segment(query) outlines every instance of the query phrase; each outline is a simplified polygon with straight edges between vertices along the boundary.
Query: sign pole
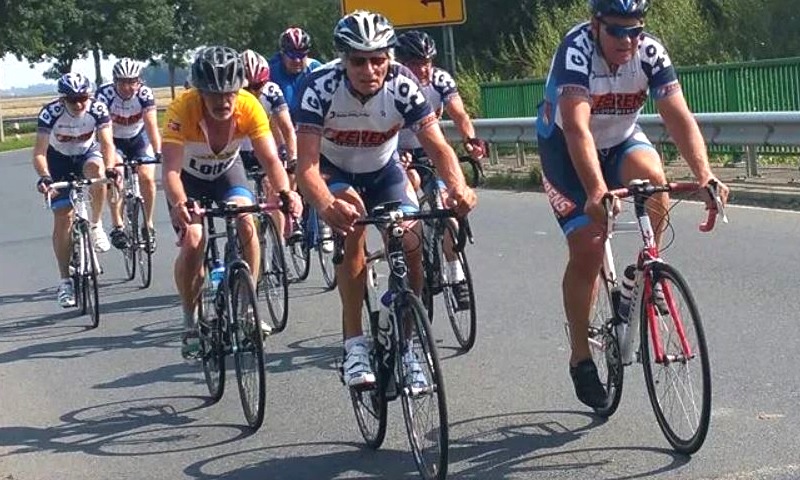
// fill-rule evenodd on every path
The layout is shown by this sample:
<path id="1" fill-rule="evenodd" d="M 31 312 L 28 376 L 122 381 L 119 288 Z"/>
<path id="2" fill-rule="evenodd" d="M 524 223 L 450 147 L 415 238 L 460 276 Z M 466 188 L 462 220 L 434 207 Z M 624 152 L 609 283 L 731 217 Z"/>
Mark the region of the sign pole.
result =
<path id="1" fill-rule="evenodd" d="M 453 30 L 452 25 L 448 25 L 444 27 L 444 35 L 446 39 L 445 43 L 446 45 L 446 53 L 448 57 L 449 63 L 449 72 L 454 76 L 456 75 L 456 71 L 457 67 L 455 47 L 454 41 Z"/>

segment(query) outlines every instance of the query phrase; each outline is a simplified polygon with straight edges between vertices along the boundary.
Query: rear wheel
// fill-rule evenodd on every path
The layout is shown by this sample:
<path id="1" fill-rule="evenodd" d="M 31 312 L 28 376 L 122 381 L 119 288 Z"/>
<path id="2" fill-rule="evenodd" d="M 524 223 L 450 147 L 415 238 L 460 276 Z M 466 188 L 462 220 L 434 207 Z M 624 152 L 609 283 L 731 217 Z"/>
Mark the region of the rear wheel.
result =
<path id="1" fill-rule="evenodd" d="M 256 296 L 250 273 L 247 268 L 238 268 L 231 272 L 229 298 L 234 330 L 235 345 L 234 360 L 243 412 L 249 427 L 256 430 L 263 424 L 265 404 L 265 373 L 263 343 L 263 339 L 256 302 Z"/>
<path id="2" fill-rule="evenodd" d="M 425 310 L 418 297 L 408 292 L 394 302 L 398 307 L 396 313 L 408 332 L 401 335 L 402 340 L 398 355 L 398 376 L 403 387 L 401 397 L 407 433 L 415 462 L 422 477 L 426 479 L 444 479 L 447 473 L 448 463 L 448 448 L 449 437 L 445 390 L 439 359 Z M 420 368 L 415 372 L 406 361 L 410 351 Z"/>
<path id="3" fill-rule="evenodd" d="M 273 331 L 279 332 L 285 329 L 288 316 L 288 282 L 286 268 L 286 261 L 284 257 L 279 234 L 272 219 L 269 215 L 263 215 L 260 223 L 261 239 L 261 273 L 259 281 L 259 289 L 267 303 L 269 318 Z"/>
<path id="4" fill-rule="evenodd" d="M 696 453 L 703 444 L 709 428 L 711 405 L 711 381 L 710 364 L 704 332 L 699 312 L 688 286 L 677 270 L 667 264 L 660 264 L 651 270 L 652 276 L 646 276 L 646 280 L 663 291 L 662 295 L 654 293 L 642 301 L 640 341 L 644 375 L 649 397 L 660 428 L 668 441 L 676 451 L 686 454 Z"/>
<path id="5" fill-rule="evenodd" d="M 604 278 L 604 274 L 602 271 L 598 278 L 595 302 L 590 315 L 588 339 L 594 362 L 598 370 L 598 375 L 607 393 L 605 404 L 599 408 L 594 408 L 597 414 L 604 417 L 610 417 L 617 409 L 621 399 L 623 383 L 623 368 L 618 341 L 613 324 L 615 317 L 615 313 L 610 300 L 608 285 Z"/>
<path id="6" fill-rule="evenodd" d="M 363 390 L 349 389 L 353 408 L 359 429 L 368 447 L 378 449 L 382 444 L 385 438 L 387 422 L 387 411 L 386 384 L 392 371 L 382 373 L 380 362 L 380 354 L 375 343 L 378 316 L 378 312 L 371 312 L 368 295 L 365 295 L 362 311 L 362 328 L 365 338 L 369 341 L 371 366 L 377 377 L 375 388 Z"/>
<path id="7" fill-rule="evenodd" d="M 454 252 L 455 258 L 453 264 L 455 268 L 451 269 L 444 251 L 444 245 L 445 239 L 452 241 L 453 246 L 456 242 L 456 230 L 450 221 L 445 220 L 443 236 L 436 246 L 441 265 L 442 291 L 442 297 L 445 305 L 445 309 L 457 341 L 463 351 L 469 351 L 474 345 L 476 339 L 477 315 L 473 282 L 465 251 Z M 468 303 L 458 302 L 458 291 L 466 291 Z"/>

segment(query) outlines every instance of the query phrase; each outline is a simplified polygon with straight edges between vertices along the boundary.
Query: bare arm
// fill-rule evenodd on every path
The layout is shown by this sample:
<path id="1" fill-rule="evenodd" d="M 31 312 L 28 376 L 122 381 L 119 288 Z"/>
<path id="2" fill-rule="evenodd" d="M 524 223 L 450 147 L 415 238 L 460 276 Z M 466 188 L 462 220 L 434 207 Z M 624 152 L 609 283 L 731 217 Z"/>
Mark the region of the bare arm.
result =
<path id="1" fill-rule="evenodd" d="M 162 148 L 161 136 L 160 133 L 157 120 L 157 111 L 155 107 L 145 112 L 144 119 L 144 124 L 147 135 L 154 150 L 157 153 L 161 152 Z"/>
<path id="2" fill-rule="evenodd" d="M 444 181 L 449 188 L 454 188 L 458 186 L 467 186 L 464 177 L 459 165 L 458 159 L 452 147 L 447 143 L 437 122 L 433 122 L 423 127 L 417 134 L 418 140 L 428 156 L 434 161 L 436 167 L 437 173 Z"/>
<path id="3" fill-rule="evenodd" d="M 184 146 L 180 144 L 171 142 L 163 144 L 163 157 L 162 180 L 166 197 L 171 206 L 186 202 L 187 198 L 180 176 L 183 164 Z"/>
<path id="4" fill-rule="evenodd" d="M 33 152 L 33 165 L 36 172 L 40 177 L 50 176 L 50 174 L 47 163 L 46 155 L 49 144 L 49 133 L 38 132 L 36 137 L 36 141 Z"/>
<path id="5" fill-rule="evenodd" d="M 590 201 L 594 200 L 599 202 L 608 189 L 602 174 L 594 140 L 589 127 L 591 112 L 591 107 L 588 100 L 581 96 L 570 96 L 560 96 L 558 107 L 561 111 L 563 122 L 563 130 L 569 153 L 576 171 Z"/>
<path id="6" fill-rule="evenodd" d="M 252 140 L 253 150 L 269 180 L 270 184 L 275 192 L 290 191 L 290 186 L 287 174 L 280 161 L 275 143 L 271 133 Z"/>
<path id="7" fill-rule="evenodd" d="M 114 169 L 116 162 L 116 149 L 114 145 L 111 125 L 109 124 L 98 129 L 97 135 L 102 155 L 107 169 Z"/>
<path id="8" fill-rule="evenodd" d="M 296 159 L 297 157 L 297 139 L 293 123 L 288 109 L 283 109 L 272 117 L 283 139 L 283 143 L 286 145 L 289 160 Z"/>
<path id="9" fill-rule="evenodd" d="M 681 90 L 657 101 L 656 106 L 665 124 L 667 130 L 677 146 L 680 153 L 687 163 L 700 184 L 706 184 L 713 176 L 708 161 L 706 145 L 698 126 L 689 109 Z"/>
<path id="10" fill-rule="evenodd" d="M 299 189 L 317 211 L 322 212 L 329 208 L 335 202 L 335 197 L 331 194 L 324 180 L 321 175 L 319 166 L 321 137 L 318 133 L 306 132 L 297 133 L 298 149 L 297 153 L 298 163 L 296 172 Z"/>
<path id="11" fill-rule="evenodd" d="M 448 115 L 453 121 L 462 137 L 464 141 L 475 137 L 475 131 L 470 118 L 466 110 L 460 95 L 455 95 L 445 104 L 445 109 Z"/>

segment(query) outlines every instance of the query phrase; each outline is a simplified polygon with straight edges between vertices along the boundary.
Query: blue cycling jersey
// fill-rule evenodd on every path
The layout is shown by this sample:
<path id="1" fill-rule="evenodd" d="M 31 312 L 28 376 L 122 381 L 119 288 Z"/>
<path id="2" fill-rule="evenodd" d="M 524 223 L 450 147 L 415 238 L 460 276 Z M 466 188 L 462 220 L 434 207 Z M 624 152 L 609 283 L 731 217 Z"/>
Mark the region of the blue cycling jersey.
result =
<path id="1" fill-rule="evenodd" d="M 318 60 L 312 58 L 308 58 L 308 63 L 305 69 L 297 74 L 291 74 L 285 70 L 281 57 L 281 53 L 278 52 L 269 59 L 270 76 L 270 80 L 278 85 L 283 93 L 284 99 L 292 112 L 295 108 L 296 95 L 308 73 L 322 65 Z"/>

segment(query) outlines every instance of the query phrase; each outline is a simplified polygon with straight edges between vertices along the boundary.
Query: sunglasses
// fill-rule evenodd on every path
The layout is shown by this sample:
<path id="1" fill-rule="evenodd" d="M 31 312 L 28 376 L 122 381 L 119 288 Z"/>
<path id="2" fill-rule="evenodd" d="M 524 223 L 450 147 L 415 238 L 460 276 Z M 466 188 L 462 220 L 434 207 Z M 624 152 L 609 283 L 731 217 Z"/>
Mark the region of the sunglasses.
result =
<path id="1" fill-rule="evenodd" d="M 374 57 L 348 56 L 348 62 L 353 66 L 358 67 L 362 67 L 369 63 L 374 67 L 381 67 L 388 61 L 388 57 L 384 56 Z"/>
<path id="2" fill-rule="evenodd" d="M 630 26 L 625 26 L 608 23 L 602 19 L 599 19 L 600 23 L 604 25 L 606 32 L 611 36 L 618 39 L 622 39 L 626 38 L 635 39 L 641 36 L 644 30 L 644 25 Z"/>
<path id="3" fill-rule="evenodd" d="M 142 81 L 138 79 L 119 79 L 115 81 L 118 84 L 136 86 L 134 85 L 139 85 Z"/>
<path id="4" fill-rule="evenodd" d="M 295 60 L 300 60 L 304 59 L 308 56 L 307 52 L 282 51 L 283 55 L 284 55 L 289 58 Z"/>
<path id="5" fill-rule="evenodd" d="M 81 103 L 85 102 L 89 100 L 89 96 L 67 96 L 63 97 L 64 101 L 71 104 Z"/>

